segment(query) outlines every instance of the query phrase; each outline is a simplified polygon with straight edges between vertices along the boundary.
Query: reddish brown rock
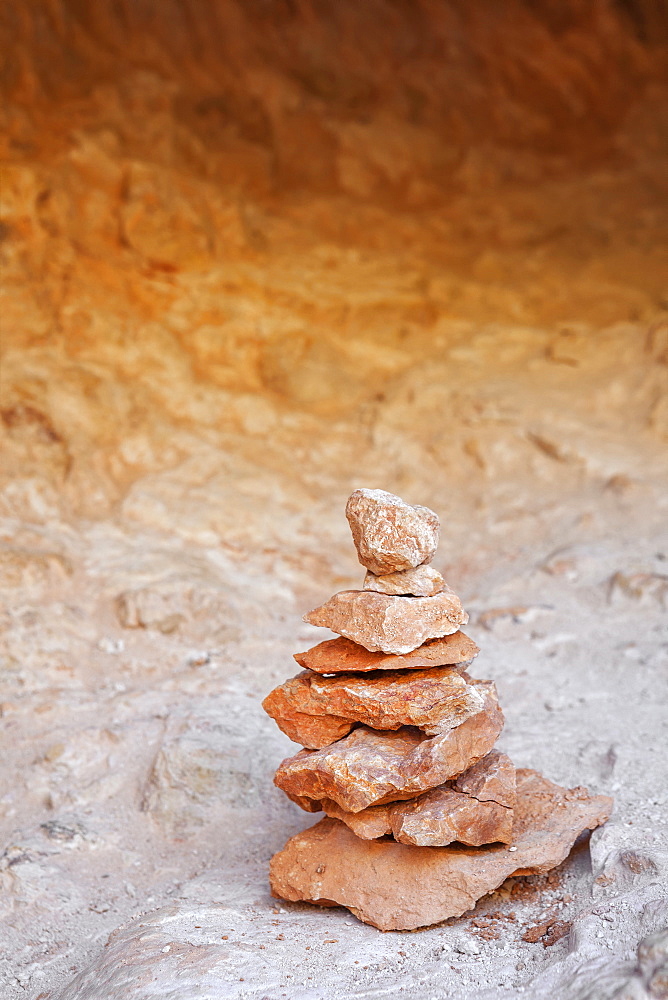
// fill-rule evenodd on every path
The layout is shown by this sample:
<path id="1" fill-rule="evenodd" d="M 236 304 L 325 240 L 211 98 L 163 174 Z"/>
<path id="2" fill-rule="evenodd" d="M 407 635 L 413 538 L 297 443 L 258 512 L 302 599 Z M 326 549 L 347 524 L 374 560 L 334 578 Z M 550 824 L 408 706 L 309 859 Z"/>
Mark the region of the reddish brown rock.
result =
<path id="1" fill-rule="evenodd" d="M 346 511 L 360 563 L 373 573 L 378 575 L 389 574 L 416 567 L 431 560 L 438 545 L 440 523 L 437 515 L 430 508 L 409 505 L 399 497 L 381 490 L 358 489 L 352 493 L 347 503 Z"/>
<path id="2" fill-rule="evenodd" d="M 422 671 L 385 672 L 368 676 L 354 674 L 323 677 L 310 671 L 305 671 L 274 689 L 264 700 L 263 707 L 289 738 L 305 747 L 322 748 L 341 738 L 358 722 L 379 730 L 396 730 L 403 726 L 416 726 L 430 736 L 459 726 L 464 720 L 482 709 L 483 698 L 479 691 L 450 666 Z"/>
<path id="3" fill-rule="evenodd" d="M 364 840 L 374 840 L 392 834 L 392 808 L 405 803 L 389 803 L 382 805 L 375 805 L 356 813 L 346 810 L 330 799 L 325 799 L 318 803 L 313 803 L 319 808 L 306 811 L 324 811 L 327 816 L 341 821 L 360 838 Z"/>
<path id="4" fill-rule="evenodd" d="M 294 654 L 294 658 L 300 666 L 319 673 L 360 672 L 380 670 L 423 669 L 444 665 L 467 663 L 479 653 L 479 647 L 460 630 L 444 637 L 430 640 L 410 653 L 401 655 L 372 652 L 349 639 L 342 637 L 322 642 L 303 653 Z"/>
<path id="5" fill-rule="evenodd" d="M 494 801 L 479 801 L 472 796 L 448 788 L 432 790 L 400 812 L 392 815 L 392 833 L 396 841 L 423 847 L 446 845 L 456 841 L 467 845 L 476 846 L 498 842 L 511 843 L 513 827 L 513 810 Z"/>
<path id="6" fill-rule="evenodd" d="M 316 749 L 328 746 L 346 736 L 355 725 L 351 720 L 327 714 L 317 715 L 297 711 L 280 695 L 273 697 L 281 689 L 276 689 L 263 702 L 264 709 L 274 719 L 281 730 L 294 742 L 305 748 Z"/>
<path id="7" fill-rule="evenodd" d="M 549 781 L 533 770 L 517 770 L 517 798 L 512 846 L 470 847 L 414 847 L 389 840 L 373 841 L 359 839 L 343 822 L 328 818 L 290 839 L 284 848 L 272 858 L 270 876 L 273 896 L 289 900 L 344 906 L 360 919 L 383 930 L 410 929 L 430 925 L 470 910 L 479 898 L 495 890 L 508 876 L 547 872 L 563 861 L 581 832 L 601 825 L 608 818 L 613 802 L 608 796 L 591 796 L 585 788 L 565 789 Z"/>
<path id="8" fill-rule="evenodd" d="M 430 738 L 414 727 L 403 727 L 395 731 L 380 732 L 361 726 L 341 740 L 321 750 L 304 750 L 280 763 L 274 782 L 307 811 L 318 811 L 320 800 L 331 799 L 348 811 L 358 812 L 372 805 L 411 798 L 460 774 L 490 752 L 503 727 L 503 716 L 498 704 L 494 684 L 489 681 L 472 681 L 484 698 L 484 709 L 467 719 L 459 727 Z"/>
<path id="9" fill-rule="evenodd" d="M 371 807 L 358 813 L 348 812 L 329 799 L 320 803 L 327 816 L 341 820 L 361 839 L 376 839 L 391 834 L 396 841 L 423 847 L 445 846 L 455 841 L 472 847 L 498 842 L 511 843 L 514 811 L 493 801 L 481 802 L 470 796 L 456 791 L 446 785 L 425 793 L 417 799 Z"/>
<path id="10" fill-rule="evenodd" d="M 493 801 L 512 809 L 516 800 L 516 770 L 510 758 L 505 754 L 497 750 L 493 751 L 458 777 L 454 785 L 455 790 L 468 794 L 480 801 Z"/>
<path id="11" fill-rule="evenodd" d="M 431 566 L 423 565 L 414 568 L 380 576 L 367 571 L 363 586 L 364 590 L 382 593 L 393 596 L 407 596 L 426 597 L 433 596 L 443 591 L 445 582 L 441 574 Z"/>
<path id="12" fill-rule="evenodd" d="M 444 846 L 455 841 L 473 846 L 499 842 L 509 843 L 512 837 L 513 809 L 516 797 L 514 767 L 507 755 L 493 751 L 456 780 L 427 792 L 415 799 L 371 807 L 356 813 L 347 812 L 331 800 L 324 800 L 320 805 L 327 815 L 341 820 L 362 839 L 374 839 L 390 834 L 399 842 L 423 846 Z M 479 795 L 456 790 L 467 784 L 483 794 Z"/>
<path id="13" fill-rule="evenodd" d="M 463 610 L 459 599 L 447 586 L 442 593 L 432 597 L 412 597 L 390 596 L 369 591 L 343 591 L 336 594 L 325 604 L 303 616 L 303 620 L 313 625 L 325 627 L 358 643 L 371 651 L 400 654 L 412 652 L 429 639 L 441 637 L 456 632 L 461 624 L 466 624 L 468 616 Z"/>

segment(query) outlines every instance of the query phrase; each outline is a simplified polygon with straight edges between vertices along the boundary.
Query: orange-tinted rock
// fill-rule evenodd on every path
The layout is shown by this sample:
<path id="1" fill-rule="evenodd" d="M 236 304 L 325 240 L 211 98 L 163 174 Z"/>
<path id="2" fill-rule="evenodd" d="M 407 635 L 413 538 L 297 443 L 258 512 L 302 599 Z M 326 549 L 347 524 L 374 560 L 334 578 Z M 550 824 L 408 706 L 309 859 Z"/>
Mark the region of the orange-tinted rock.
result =
<path id="1" fill-rule="evenodd" d="M 349 639 L 342 637 L 322 642 L 303 653 L 294 654 L 294 658 L 300 666 L 319 673 L 362 672 L 377 670 L 421 669 L 444 665 L 466 663 L 477 655 L 479 647 L 460 630 L 444 637 L 430 640 L 410 653 L 401 655 L 372 652 Z"/>
<path id="2" fill-rule="evenodd" d="M 306 811 L 324 811 L 327 816 L 341 821 L 360 838 L 364 840 L 373 840 L 392 834 L 392 809 L 405 803 L 391 803 L 371 806 L 356 813 L 348 811 L 329 798 L 317 804 L 319 808 Z"/>
<path id="3" fill-rule="evenodd" d="M 304 750 L 282 762 L 275 775 L 274 783 L 307 811 L 317 811 L 320 800 L 331 799 L 348 811 L 358 812 L 371 805 L 411 798 L 460 774 L 487 754 L 492 748 L 503 726 L 503 716 L 498 704 L 494 684 L 489 681 L 474 681 L 473 685 L 484 696 L 484 709 L 442 735 L 428 737 L 415 727 L 403 727 L 395 731 L 380 732 L 361 726 L 341 740 L 321 750 Z"/>
<path id="4" fill-rule="evenodd" d="M 322 808 L 326 814 L 345 823 L 361 840 L 376 840 L 390 834 L 401 844 L 414 844 L 418 847 L 443 847 L 456 841 L 473 847 L 500 842 L 511 843 L 513 827 L 513 810 L 494 802 L 481 802 L 445 785 L 406 802 L 390 802 L 382 806 L 373 806 L 358 813 L 350 813 L 329 799 L 323 799 Z"/>
<path id="5" fill-rule="evenodd" d="M 407 596 L 426 597 L 433 596 L 443 591 L 445 582 L 441 574 L 431 566 L 422 565 L 415 568 L 379 576 L 367 571 L 363 586 L 364 590 L 382 593 L 393 596 Z"/>
<path id="6" fill-rule="evenodd" d="M 483 696 L 452 667 L 445 666 L 423 671 L 395 671 L 367 676 L 356 674 L 323 677 L 310 671 L 305 671 L 276 688 L 265 699 L 262 706 L 289 738 L 305 747 L 322 748 L 341 738 L 358 722 L 379 730 L 396 730 L 403 726 L 416 726 L 431 736 L 453 728 L 483 708 Z"/>
<path id="7" fill-rule="evenodd" d="M 488 755 L 457 778 L 454 787 L 457 791 L 466 793 L 482 802 L 493 801 L 512 809 L 516 801 L 516 773 L 514 765 L 507 755 L 497 750 L 493 750 Z"/>
<path id="8" fill-rule="evenodd" d="M 467 845 L 476 846 L 498 842 L 510 843 L 512 838 L 513 820 L 513 810 L 494 801 L 480 801 L 469 795 L 447 788 L 439 788 L 428 792 L 415 802 L 407 803 L 403 809 L 394 811 L 391 818 L 391 832 L 397 841 L 418 846 L 443 846 L 456 841 Z"/>
<path id="9" fill-rule="evenodd" d="M 513 808 L 516 798 L 515 768 L 508 757 L 497 751 L 493 751 L 453 782 L 433 789 L 414 799 L 374 806 L 357 813 L 348 812 L 329 799 L 320 804 L 327 815 L 341 820 L 362 839 L 374 839 L 390 834 L 399 842 L 423 846 L 444 846 L 455 841 L 474 846 L 498 842 L 508 843 L 512 840 Z M 456 790 L 468 784 L 482 795 Z"/>
<path id="10" fill-rule="evenodd" d="M 580 833 L 605 823 L 614 802 L 607 796 L 590 796 L 585 788 L 564 789 L 531 770 L 517 771 L 517 798 L 512 850 L 508 846 L 474 847 L 416 847 L 388 840 L 372 841 L 359 839 L 343 822 L 328 818 L 294 837 L 272 858 L 270 876 L 273 895 L 282 899 L 345 906 L 361 920 L 384 930 L 410 929 L 433 924 L 470 910 L 479 898 L 495 890 L 508 876 L 547 872 L 563 861 Z"/>
<path id="11" fill-rule="evenodd" d="M 280 688 L 268 695 L 263 704 L 264 709 L 274 719 L 281 730 L 294 742 L 304 747 L 313 749 L 325 747 L 345 737 L 353 727 L 354 721 L 332 715 L 315 715 L 295 710 L 282 696 L 272 697 Z"/>
<path id="12" fill-rule="evenodd" d="M 363 839 L 374 839 L 390 834 L 399 842 L 424 847 L 444 846 L 454 842 L 475 846 L 498 842 L 511 843 L 514 811 L 493 801 L 481 802 L 448 786 L 440 786 L 413 800 L 371 807 L 358 813 L 347 812 L 329 799 L 322 803 L 323 810 L 328 816 L 339 819 Z"/>
<path id="13" fill-rule="evenodd" d="M 409 505 L 397 496 L 382 490 L 357 489 L 353 492 L 347 502 L 346 515 L 351 528 L 360 563 L 373 573 L 378 575 L 389 574 L 416 567 L 431 560 L 438 545 L 440 523 L 437 515 L 430 508 Z"/>
<path id="14" fill-rule="evenodd" d="M 343 591 L 336 594 L 325 604 L 303 616 L 303 620 L 313 625 L 326 627 L 360 644 L 371 651 L 400 654 L 412 652 L 429 639 L 441 637 L 456 632 L 461 624 L 466 624 L 468 616 L 463 610 L 459 599 L 447 586 L 442 593 L 430 598 L 391 596 L 370 591 Z"/>

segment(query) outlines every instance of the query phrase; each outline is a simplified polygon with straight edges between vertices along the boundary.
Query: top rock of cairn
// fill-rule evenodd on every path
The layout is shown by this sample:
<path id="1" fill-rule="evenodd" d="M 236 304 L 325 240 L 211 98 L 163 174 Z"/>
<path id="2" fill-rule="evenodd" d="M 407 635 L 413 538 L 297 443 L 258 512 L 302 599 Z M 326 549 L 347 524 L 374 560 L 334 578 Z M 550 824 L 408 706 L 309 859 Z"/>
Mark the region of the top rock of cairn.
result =
<path id="1" fill-rule="evenodd" d="M 362 589 L 342 591 L 303 618 L 339 634 L 294 657 L 306 670 L 275 688 L 262 702 L 266 711 L 302 750 L 280 763 L 274 783 L 306 812 L 325 812 L 325 818 L 293 838 L 272 858 L 270 879 L 274 897 L 345 906 L 362 920 L 383 929 L 412 929 L 459 915 L 513 874 L 549 871 L 566 857 L 578 834 L 605 821 L 613 804 L 606 796 L 592 796 L 584 788 L 563 789 L 531 770 L 519 769 L 494 746 L 504 723 L 493 682 L 471 678 L 466 668 L 479 649 L 458 627 L 469 620 L 458 598 L 429 563 L 438 543 L 439 521 L 435 513 L 380 490 L 359 489 L 350 496 L 346 511 L 360 561 L 368 570 Z"/>
<path id="2" fill-rule="evenodd" d="M 350 495 L 346 508 L 346 516 L 349 522 L 360 563 L 377 576 L 396 573 L 413 569 L 431 561 L 438 545 L 440 525 L 438 516 L 427 507 L 410 505 L 397 496 L 382 490 L 358 489 Z"/>

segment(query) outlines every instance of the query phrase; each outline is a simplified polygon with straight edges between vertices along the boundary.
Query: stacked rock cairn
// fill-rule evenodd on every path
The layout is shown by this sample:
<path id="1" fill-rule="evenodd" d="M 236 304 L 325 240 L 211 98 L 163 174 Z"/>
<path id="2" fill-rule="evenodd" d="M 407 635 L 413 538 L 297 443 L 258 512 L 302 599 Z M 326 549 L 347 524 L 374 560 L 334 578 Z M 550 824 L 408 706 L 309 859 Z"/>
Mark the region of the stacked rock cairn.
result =
<path id="1" fill-rule="evenodd" d="M 504 722 L 493 681 L 473 679 L 467 670 L 479 649 L 459 628 L 469 621 L 459 599 L 430 564 L 438 544 L 440 521 L 432 509 L 410 505 L 383 490 L 358 489 L 349 497 L 346 512 L 360 561 L 367 571 L 362 590 L 342 591 L 304 617 L 305 622 L 330 629 L 339 635 L 295 656 L 303 671 L 273 690 L 262 704 L 284 733 L 304 749 L 280 763 L 274 783 L 306 812 L 324 812 L 326 817 L 293 838 L 272 858 L 270 878 L 274 897 L 347 907 L 358 918 L 384 930 L 417 928 L 463 914 L 510 876 L 546 872 L 564 860 L 580 833 L 604 823 L 613 801 L 582 788 L 564 789 L 530 769 L 516 769 L 507 755 L 494 748 Z"/>

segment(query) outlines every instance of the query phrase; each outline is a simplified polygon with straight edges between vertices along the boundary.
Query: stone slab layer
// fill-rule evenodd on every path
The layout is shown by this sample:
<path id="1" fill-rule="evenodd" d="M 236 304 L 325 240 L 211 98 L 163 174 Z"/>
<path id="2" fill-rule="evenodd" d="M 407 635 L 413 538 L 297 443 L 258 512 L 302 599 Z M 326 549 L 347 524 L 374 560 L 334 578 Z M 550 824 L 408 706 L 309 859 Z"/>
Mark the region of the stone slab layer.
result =
<path id="1" fill-rule="evenodd" d="M 361 839 L 375 839 L 389 835 L 399 842 L 423 846 L 444 846 L 456 841 L 473 847 L 496 842 L 510 843 L 512 839 L 513 811 L 516 799 L 515 769 L 507 755 L 494 750 L 455 781 L 429 791 L 415 799 L 374 806 L 357 813 L 348 812 L 330 800 L 324 800 L 320 805 L 328 816 L 340 819 Z M 459 789 L 471 787 L 477 794 Z"/>
<path id="2" fill-rule="evenodd" d="M 443 591 L 445 584 L 443 576 L 435 569 L 428 565 L 422 565 L 414 568 L 390 574 L 377 575 L 367 571 L 362 589 L 397 596 L 409 596 L 424 597 L 433 596 Z"/>
<path id="3" fill-rule="evenodd" d="M 471 846 L 478 846 L 499 842 L 508 843 L 512 842 L 513 810 L 492 801 L 481 802 L 473 797 L 456 791 L 447 784 L 425 793 L 416 799 L 372 807 L 359 813 L 349 813 L 327 799 L 322 804 L 325 815 L 341 820 L 361 839 L 377 839 L 384 836 L 391 836 L 398 842 L 423 847 L 445 846 L 457 842 Z"/>
<path id="4" fill-rule="evenodd" d="M 316 749 L 325 747 L 344 736 L 357 722 L 378 730 L 396 730 L 403 726 L 416 726 L 428 735 L 434 735 L 456 727 L 483 708 L 483 696 L 474 685 L 467 682 L 456 670 L 446 666 L 422 671 L 389 671 L 369 675 L 349 674 L 327 677 L 306 670 L 277 687 L 263 700 L 263 707 L 289 738 L 307 748 Z"/>
<path id="5" fill-rule="evenodd" d="M 478 848 L 453 845 L 446 847 L 414 847 L 389 840 L 373 841 L 361 840 L 340 820 L 326 818 L 294 837 L 272 859 L 270 873 L 272 894 L 278 898 L 347 907 L 358 918 L 383 930 L 406 930 L 434 924 L 472 909 L 479 898 L 495 890 L 508 876 L 547 872 L 565 860 L 579 834 L 605 823 L 614 804 L 608 796 L 590 795 L 585 788 L 564 789 L 530 769 L 517 770 L 517 797 L 513 844 Z"/>
<path id="6" fill-rule="evenodd" d="M 372 805 L 411 798 L 458 776 L 490 752 L 503 727 L 503 717 L 492 681 L 475 681 L 471 682 L 483 697 L 483 709 L 446 733 L 430 737 L 414 727 L 403 727 L 395 731 L 377 731 L 361 726 L 339 741 L 321 750 L 304 750 L 282 762 L 274 778 L 275 783 L 306 811 L 318 811 L 322 799 L 331 799 L 347 811 L 358 812 Z"/>
<path id="7" fill-rule="evenodd" d="M 372 652 L 355 642 L 342 636 L 322 642 L 302 653 L 294 654 L 294 658 L 300 666 L 324 674 L 344 672 L 364 672 L 376 670 L 423 669 L 437 666 L 467 663 L 479 653 L 479 647 L 466 635 L 459 630 L 444 637 L 430 640 L 411 652 L 403 655 L 387 654 L 378 651 Z"/>
<path id="8" fill-rule="evenodd" d="M 447 587 L 440 593 L 431 597 L 415 597 L 391 596 L 370 591 L 342 591 L 332 596 L 326 603 L 303 616 L 303 620 L 310 624 L 327 628 L 354 641 L 371 651 L 400 654 L 410 653 L 430 639 L 442 637 L 458 631 L 459 626 L 468 622 L 468 617 L 455 593 Z"/>

